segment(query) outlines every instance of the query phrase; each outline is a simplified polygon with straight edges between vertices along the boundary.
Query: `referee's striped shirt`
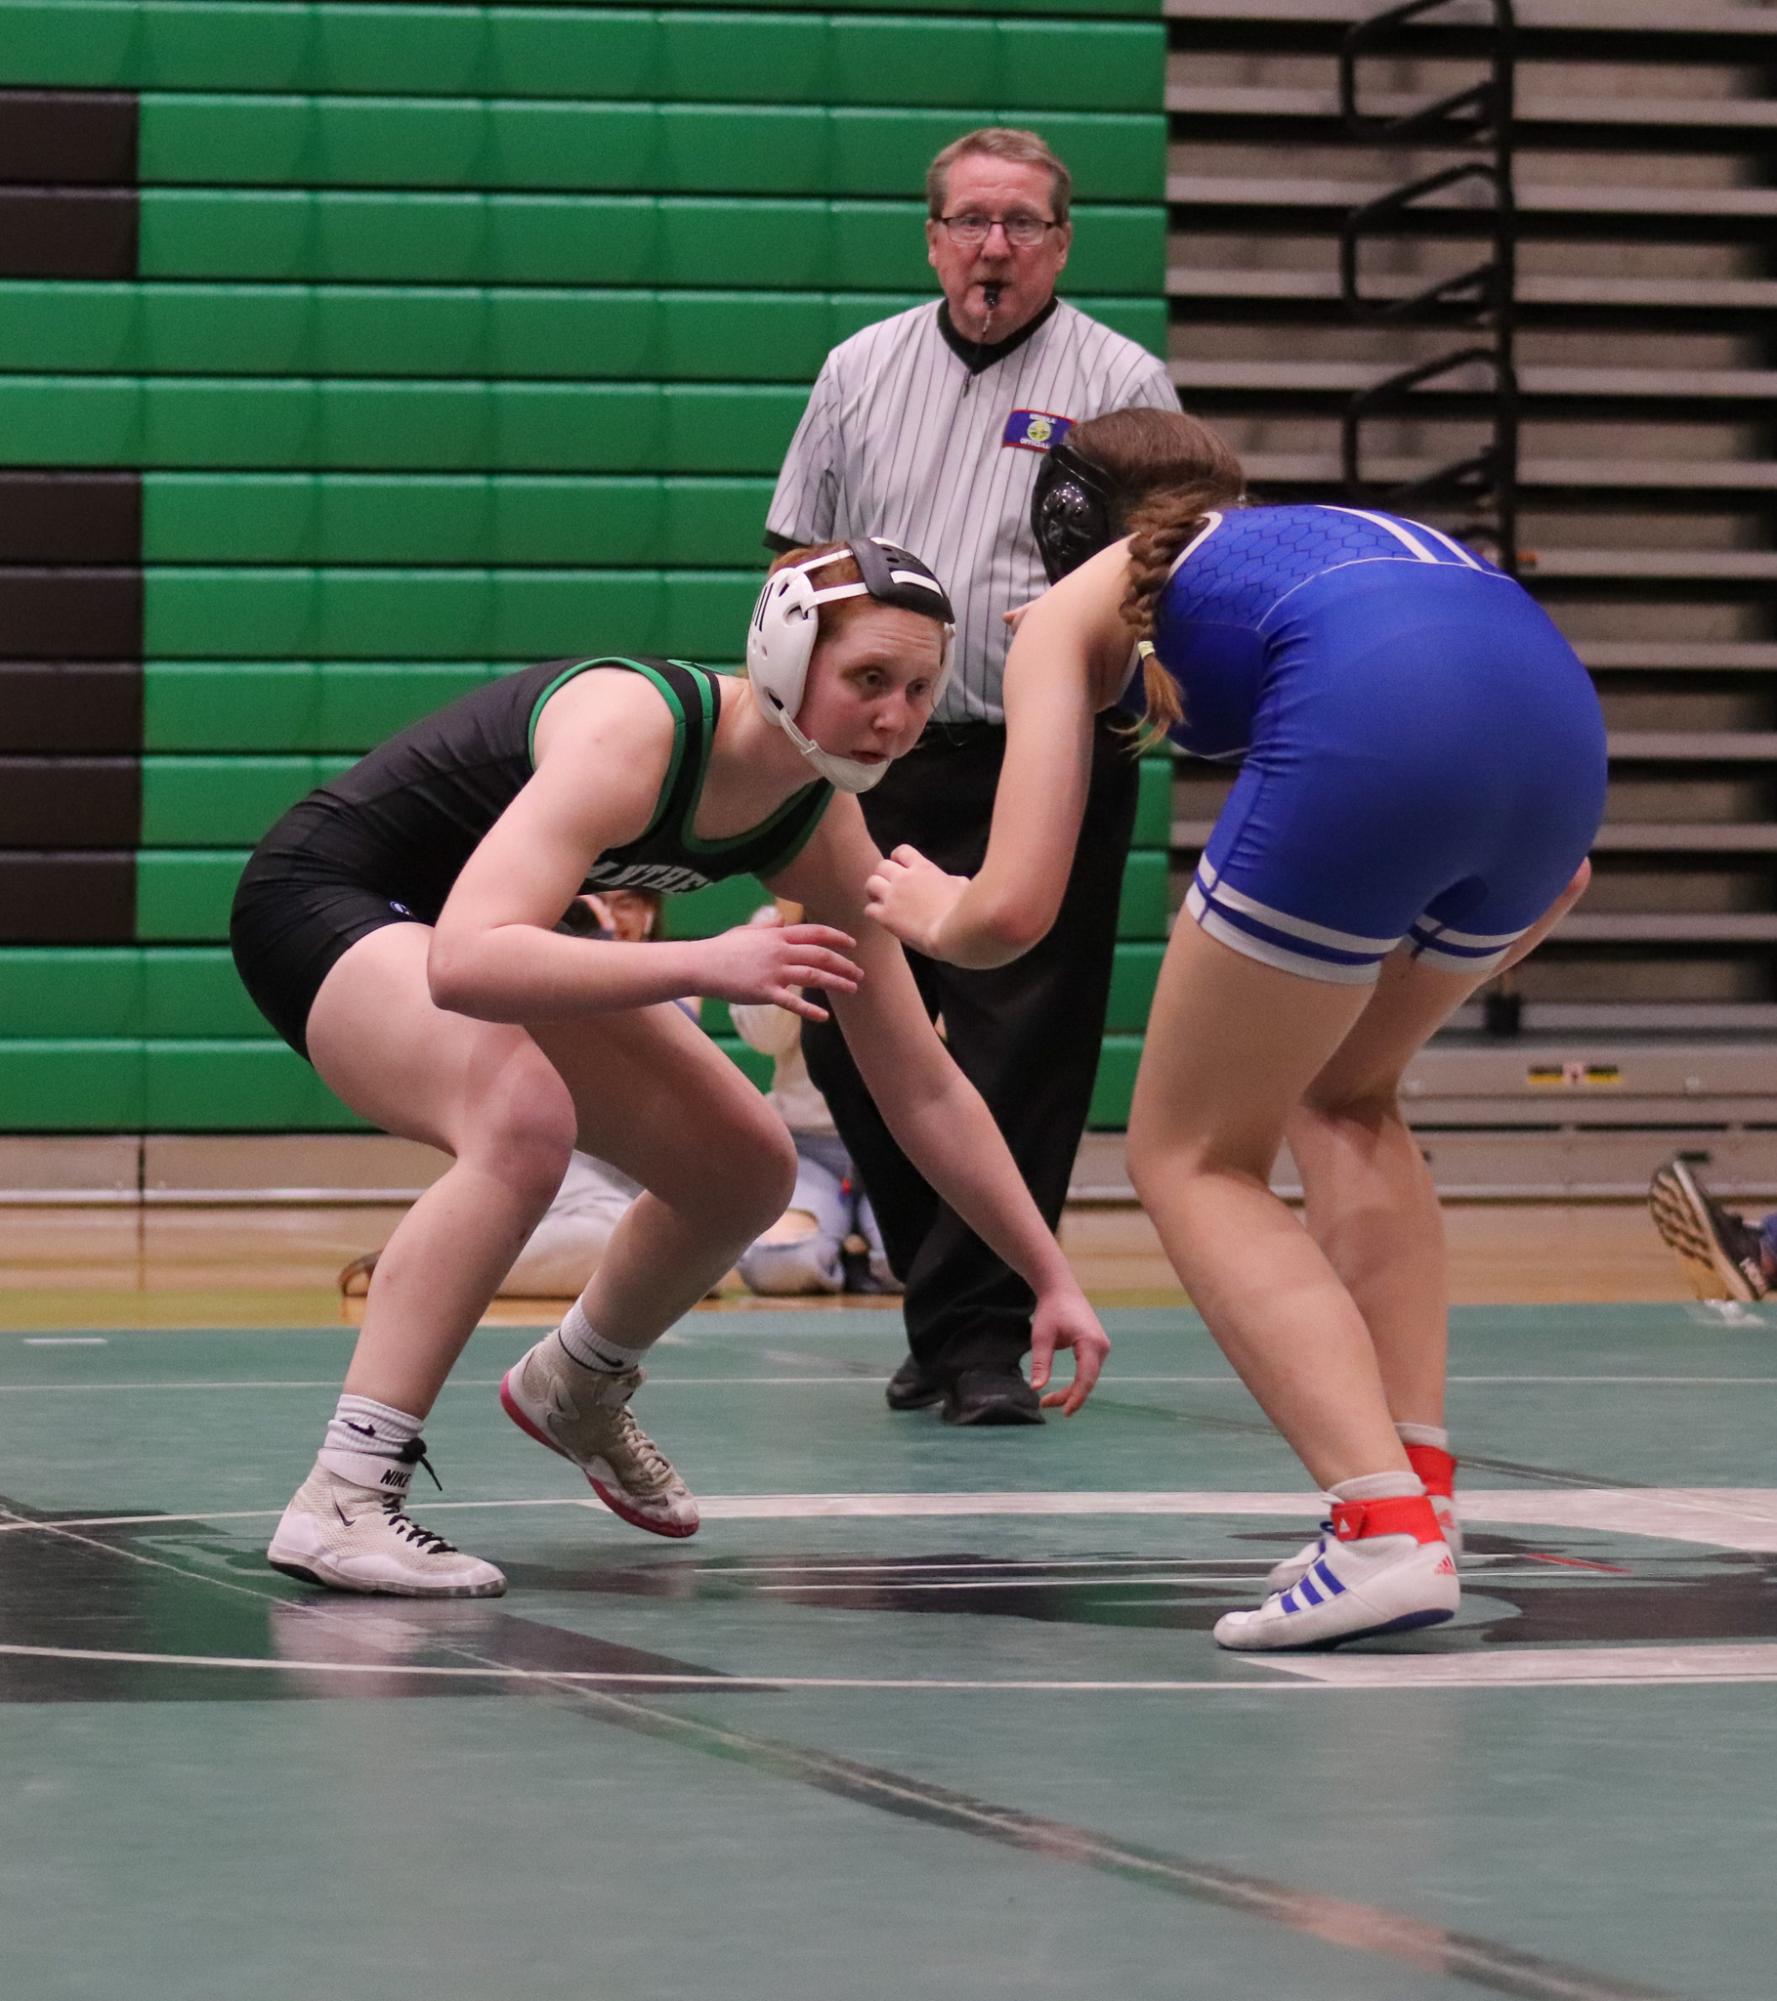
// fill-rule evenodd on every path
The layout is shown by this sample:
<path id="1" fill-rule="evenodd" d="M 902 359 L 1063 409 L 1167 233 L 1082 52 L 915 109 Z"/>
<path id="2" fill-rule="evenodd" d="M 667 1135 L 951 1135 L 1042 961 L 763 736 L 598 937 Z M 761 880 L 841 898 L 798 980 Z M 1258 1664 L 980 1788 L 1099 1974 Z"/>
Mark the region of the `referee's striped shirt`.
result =
<path id="1" fill-rule="evenodd" d="M 1010 635 L 1000 615 L 1040 594 L 1046 582 L 1030 524 L 1031 490 L 1044 453 L 1066 425 L 1130 404 L 1175 410 L 1179 403 L 1163 363 L 1136 344 L 1057 299 L 1036 320 L 1004 342 L 979 347 L 956 333 L 941 300 L 870 325 L 829 352 L 786 457 L 767 517 L 767 541 L 778 547 L 812 544 L 864 533 L 882 535 L 923 558 L 947 586 L 959 620 L 953 672 L 936 712 L 947 721 L 1002 720 L 1000 688 Z"/>

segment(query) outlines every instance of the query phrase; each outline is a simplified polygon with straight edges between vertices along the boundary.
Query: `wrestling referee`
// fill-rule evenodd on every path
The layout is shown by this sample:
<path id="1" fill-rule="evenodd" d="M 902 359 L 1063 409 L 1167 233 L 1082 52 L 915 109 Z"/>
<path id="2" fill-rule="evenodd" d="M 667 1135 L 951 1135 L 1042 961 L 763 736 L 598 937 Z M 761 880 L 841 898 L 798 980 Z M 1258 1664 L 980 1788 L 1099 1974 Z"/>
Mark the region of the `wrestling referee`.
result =
<path id="1" fill-rule="evenodd" d="M 1030 522 L 1031 489 L 1044 455 L 1074 422 L 1123 406 L 1178 407 L 1164 363 L 1055 296 L 1071 243 L 1069 172 L 1034 132 L 984 127 L 947 145 L 927 171 L 927 246 L 944 297 L 865 328 L 829 353 L 789 449 L 767 518 L 766 543 L 777 550 L 870 531 L 920 553 L 946 584 L 958 617 L 952 672 L 924 739 L 861 801 L 874 839 L 885 853 L 907 840 L 949 872 L 974 873 L 983 859 L 1005 739 L 999 693 L 1009 636 L 1002 614 L 1036 597 L 1046 585 Z M 953 1057 L 986 1099 L 1051 1229 L 1059 1222 L 1100 1056 L 1124 859 L 1133 825 L 1138 770 L 1126 735 L 1100 718 L 1086 818 L 1060 917 L 1044 942 L 1005 968 L 972 972 L 909 955 L 929 1009 L 942 1020 Z M 877 1212 L 891 1266 L 904 1283 L 908 1356 L 887 1385 L 893 1410 L 940 1405 L 957 1424 L 1042 1423 L 1040 1407 L 1019 1366 L 1028 1347 L 1032 1294 L 932 1192 L 892 1141 L 834 1024 L 804 1025 L 806 1059 Z"/>

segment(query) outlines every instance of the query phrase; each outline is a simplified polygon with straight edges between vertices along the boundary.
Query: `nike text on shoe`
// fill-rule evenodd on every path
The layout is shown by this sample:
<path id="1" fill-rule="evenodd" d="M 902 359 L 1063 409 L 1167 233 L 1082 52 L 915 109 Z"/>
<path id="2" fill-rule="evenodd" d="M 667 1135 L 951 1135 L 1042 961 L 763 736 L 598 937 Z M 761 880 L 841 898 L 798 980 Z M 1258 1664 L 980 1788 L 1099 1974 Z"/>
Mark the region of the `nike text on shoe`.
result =
<path id="1" fill-rule="evenodd" d="M 476 1598 L 503 1595 L 507 1580 L 495 1566 L 465 1553 L 413 1521 L 404 1510 L 412 1465 L 423 1455 L 423 1444 L 416 1439 L 385 1475 L 386 1488 L 367 1487 L 343 1478 L 318 1462 L 284 1512 L 267 1552 L 271 1566 L 284 1573 L 337 1591 L 426 1598 Z"/>
<path id="2" fill-rule="evenodd" d="M 607 1374 L 575 1365 L 562 1353 L 553 1335 L 531 1349 L 504 1377 L 499 1396 L 508 1415 L 529 1436 L 580 1467 L 600 1501 L 632 1526 L 678 1539 L 695 1534 L 700 1520 L 696 1502 L 667 1459 L 637 1424 L 627 1405 L 644 1378 L 639 1367 Z"/>
<path id="3" fill-rule="evenodd" d="M 1759 1232 L 1714 1200 L 1684 1161 L 1674 1156 L 1657 1169 L 1649 1188 L 1649 1209 L 1660 1236 L 1678 1258 L 1697 1297 L 1704 1300 L 1734 1300 L 1748 1305 L 1764 1298 L 1770 1289 L 1763 1265 Z"/>
<path id="4" fill-rule="evenodd" d="M 1460 1567 L 1464 1545 L 1459 1511 L 1453 1490 L 1458 1461 L 1446 1451 L 1433 1446 L 1409 1444 L 1404 1447 L 1412 1469 L 1423 1484 L 1453 1561 Z M 1331 1521 L 1322 1521 L 1316 1538 L 1303 1546 L 1295 1555 L 1276 1564 L 1267 1576 L 1267 1593 L 1282 1593 L 1293 1587 L 1324 1553 L 1333 1536 Z"/>
<path id="5" fill-rule="evenodd" d="M 1327 1648 L 1360 1639 L 1413 1630 L 1449 1620 L 1461 1602 L 1457 1572 L 1428 1497 L 1419 1496 L 1334 1504 L 1331 1517 L 1332 1539 L 1295 1585 L 1267 1597 L 1258 1609 L 1227 1614 L 1213 1628 L 1217 1643 L 1229 1649 L 1261 1651 Z"/>

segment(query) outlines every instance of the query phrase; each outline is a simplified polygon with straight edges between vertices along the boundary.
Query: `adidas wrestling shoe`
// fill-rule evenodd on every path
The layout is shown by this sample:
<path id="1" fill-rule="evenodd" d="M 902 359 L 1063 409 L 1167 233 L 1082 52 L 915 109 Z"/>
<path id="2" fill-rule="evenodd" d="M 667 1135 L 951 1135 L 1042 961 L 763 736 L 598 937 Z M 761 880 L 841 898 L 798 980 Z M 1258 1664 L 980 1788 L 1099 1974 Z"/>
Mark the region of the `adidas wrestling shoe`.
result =
<path id="1" fill-rule="evenodd" d="M 466 1554 L 412 1520 L 404 1510 L 413 1465 L 423 1458 L 423 1444 L 416 1439 L 383 1475 L 385 1486 L 372 1487 L 344 1478 L 318 1461 L 284 1512 L 266 1554 L 270 1565 L 283 1573 L 337 1591 L 421 1598 L 476 1598 L 503 1595 L 507 1579 L 494 1565 Z"/>
<path id="2" fill-rule="evenodd" d="M 1427 1497 L 1419 1496 L 1334 1504 L 1331 1540 L 1297 1582 L 1284 1592 L 1272 1594 L 1255 1610 L 1230 1612 L 1215 1623 L 1214 1638 L 1224 1648 L 1248 1652 L 1327 1648 L 1355 1640 L 1419 1629 L 1451 1619 L 1461 1602 L 1457 1570 Z"/>
<path id="3" fill-rule="evenodd" d="M 639 1367 L 607 1373 L 575 1364 L 553 1334 L 532 1348 L 504 1377 L 499 1395 L 505 1412 L 529 1437 L 579 1466 L 602 1503 L 631 1525 L 668 1537 L 681 1538 L 694 1534 L 701 1522 L 696 1502 L 668 1460 L 637 1424 L 627 1405 L 645 1376 Z"/>
<path id="4" fill-rule="evenodd" d="M 1409 1444 L 1404 1447 L 1413 1472 L 1419 1477 L 1429 1499 L 1453 1561 L 1460 1566 L 1464 1554 L 1460 1514 L 1453 1492 L 1457 1460 L 1447 1452 L 1432 1446 Z M 1322 1521 L 1317 1536 L 1293 1556 L 1274 1565 L 1266 1580 L 1267 1593 L 1283 1593 L 1297 1583 L 1333 1540 L 1333 1523 Z"/>
<path id="5" fill-rule="evenodd" d="M 1759 1231 L 1723 1207 L 1705 1189 L 1681 1157 L 1667 1160 L 1654 1174 L 1649 1191 L 1649 1207 L 1657 1232 L 1678 1258 L 1699 1300 L 1730 1300 L 1751 1304 L 1766 1297 L 1770 1289 L 1761 1254 L 1762 1240 Z"/>

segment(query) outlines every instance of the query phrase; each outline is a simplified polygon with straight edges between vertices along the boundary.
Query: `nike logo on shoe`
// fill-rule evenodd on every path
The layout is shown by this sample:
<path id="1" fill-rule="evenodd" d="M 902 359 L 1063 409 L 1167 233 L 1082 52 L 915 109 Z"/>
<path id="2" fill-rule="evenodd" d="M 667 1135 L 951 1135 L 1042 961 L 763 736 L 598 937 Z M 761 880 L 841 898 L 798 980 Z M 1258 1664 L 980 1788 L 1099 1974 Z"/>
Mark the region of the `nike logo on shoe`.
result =
<path id="1" fill-rule="evenodd" d="M 579 1414 L 572 1400 L 558 1384 L 550 1384 L 545 1412 L 546 1425 L 554 1432 L 560 1424 L 572 1424 Z"/>

